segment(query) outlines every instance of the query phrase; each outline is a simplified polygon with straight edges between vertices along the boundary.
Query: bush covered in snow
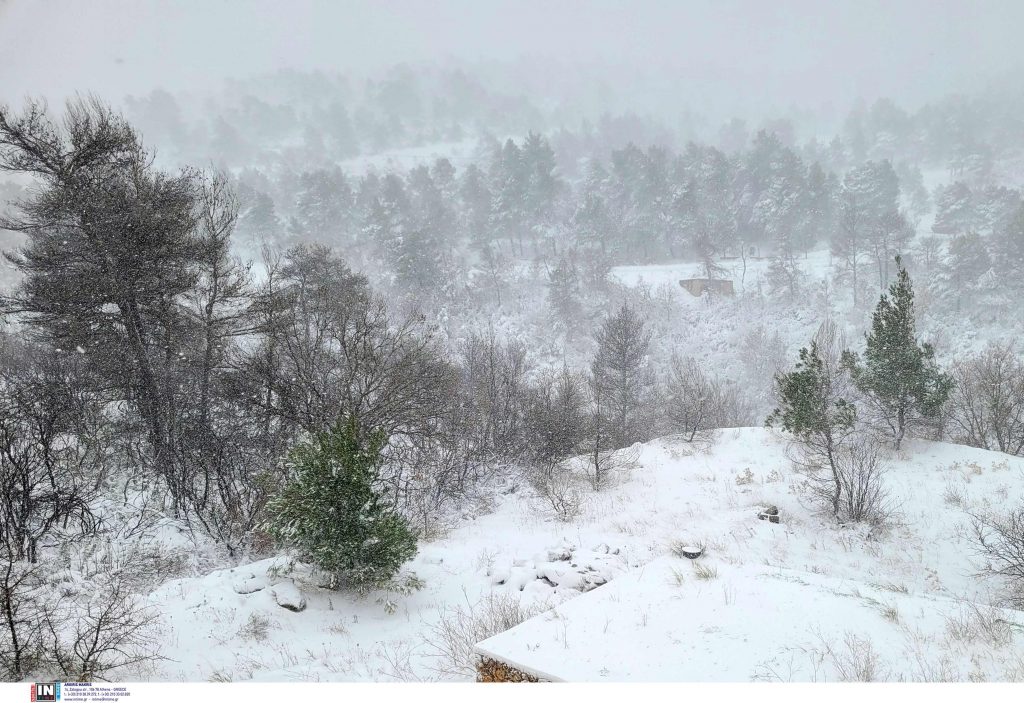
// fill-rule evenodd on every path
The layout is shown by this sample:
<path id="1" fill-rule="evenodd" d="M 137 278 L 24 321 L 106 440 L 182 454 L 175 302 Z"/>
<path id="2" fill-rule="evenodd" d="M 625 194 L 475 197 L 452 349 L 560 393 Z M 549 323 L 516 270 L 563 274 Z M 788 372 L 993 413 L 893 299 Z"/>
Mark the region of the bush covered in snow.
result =
<path id="1" fill-rule="evenodd" d="M 293 449 L 288 464 L 294 476 L 282 492 L 268 503 L 269 531 L 285 544 L 297 548 L 302 555 L 330 574 L 336 586 L 348 585 L 363 588 L 386 584 L 416 552 L 416 539 L 407 522 L 386 500 L 379 484 L 379 474 L 386 438 L 378 432 L 366 436 L 354 418 L 348 418 Z"/>

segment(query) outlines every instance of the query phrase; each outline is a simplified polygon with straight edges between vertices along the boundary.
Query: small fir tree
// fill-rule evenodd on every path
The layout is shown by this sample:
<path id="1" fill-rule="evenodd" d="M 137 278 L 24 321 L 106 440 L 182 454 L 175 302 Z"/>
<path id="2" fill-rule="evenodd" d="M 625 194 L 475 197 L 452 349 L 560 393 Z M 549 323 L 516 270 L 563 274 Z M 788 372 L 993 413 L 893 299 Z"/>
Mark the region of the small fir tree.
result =
<path id="1" fill-rule="evenodd" d="M 883 294 L 873 314 L 871 331 L 867 334 L 863 363 L 856 353 L 844 352 L 844 364 L 849 368 L 857 388 L 864 393 L 892 433 L 896 449 L 900 448 L 908 427 L 918 420 L 936 418 L 952 390 L 952 379 L 938 368 L 932 345 L 917 340 L 914 306 L 914 295 L 910 277 L 897 256 L 897 279 L 890 285 L 888 294 Z"/>
<path id="2" fill-rule="evenodd" d="M 384 500 L 378 485 L 385 437 L 380 432 L 363 437 L 355 418 L 350 418 L 294 448 L 288 460 L 295 477 L 268 505 L 268 531 L 282 542 L 299 550 L 302 556 L 333 576 L 335 586 L 349 585 L 361 589 L 385 585 L 416 552 L 416 538 L 405 519 Z"/>

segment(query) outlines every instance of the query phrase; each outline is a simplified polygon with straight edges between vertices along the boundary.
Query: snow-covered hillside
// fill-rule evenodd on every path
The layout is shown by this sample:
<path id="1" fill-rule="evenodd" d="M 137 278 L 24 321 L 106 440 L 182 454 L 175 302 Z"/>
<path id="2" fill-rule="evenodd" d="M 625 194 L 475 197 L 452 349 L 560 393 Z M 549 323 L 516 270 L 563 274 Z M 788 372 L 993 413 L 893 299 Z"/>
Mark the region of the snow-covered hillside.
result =
<path id="1" fill-rule="evenodd" d="M 877 677 L 1017 679 L 1024 675 L 1017 628 L 986 618 L 998 636 L 981 631 L 980 619 L 1001 585 L 974 576 L 979 566 L 962 531 L 964 506 L 987 503 L 997 508 L 1024 497 L 1024 459 L 950 444 L 915 441 L 891 459 L 886 484 L 899 506 L 899 516 L 888 530 L 838 526 L 802 500 L 801 478 L 792 472 L 784 437 L 766 429 L 723 430 L 710 450 L 698 451 L 673 439 L 660 439 L 641 446 L 636 464 L 599 493 L 581 482 L 582 512 L 569 522 L 559 521 L 528 485 L 508 480 L 491 504 L 481 504 L 442 538 L 421 541 L 419 554 L 409 566 L 425 583 L 423 590 L 393 599 L 398 608 L 390 613 L 373 593 L 363 597 L 318 587 L 316 577 L 300 566 L 290 573 L 279 558 L 164 583 L 149 598 L 162 614 L 164 660 L 151 675 L 161 680 L 420 680 L 472 678 L 472 671 L 451 656 L 453 631 L 473 639 L 472 624 L 516 610 L 524 617 L 581 596 L 610 610 L 590 613 L 590 620 L 644 614 L 653 627 L 667 606 L 704 613 L 699 617 L 672 620 L 687 665 L 675 671 L 660 671 L 658 678 L 684 680 L 703 670 L 703 679 L 748 680 L 752 678 L 837 679 L 834 667 L 812 668 L 809 644 L 842 654 L 849 646 L 847 635 L 869 642 L 877 658 Z M 631 603 L 627 614 L 609 612 L 619 607 L 600 584 L 634 578 L 653 562 L 655 571 L 673 563 L 684 575 L 668 602 Z M 695 578 L 691 563 L 667 556 L 682 542 L 706 545 L 700 562 L 718 572 L 710 579 Z M 743 632 L 769 626 L 759 597 L 776 594 L 771 617 L 795 623 L 745 640 Z M 806 630 L 805 595 L 813 593 L 820 638 Z M 732 631 L 724 622 L 742 612 L 751 618 L 748 628 Z M 757 519 L 763 505 L 779 507 L 779 524 Z M 917 668 L 904 662 L 910 643 L 919 649 Z M 773 582 L 750 580 L 758 574 L 775 574 Z M 712 598 L 717 608 L 702 608 L 702 597 Z M 721 607 L 742 596 L 745 606 Z M 587 645 L 576 639 L 576 658 Z M 591 669 L 568 669 L 584 676 Z"/>

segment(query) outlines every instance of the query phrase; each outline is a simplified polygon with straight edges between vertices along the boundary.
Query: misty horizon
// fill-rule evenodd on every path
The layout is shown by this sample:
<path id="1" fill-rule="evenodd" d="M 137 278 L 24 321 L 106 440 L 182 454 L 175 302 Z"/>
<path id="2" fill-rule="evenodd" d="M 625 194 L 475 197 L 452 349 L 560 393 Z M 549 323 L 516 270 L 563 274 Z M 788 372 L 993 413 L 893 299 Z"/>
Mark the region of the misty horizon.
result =
<path id="1" fill-rule="evenodd" d="M 596 86 L 601 80 L 618 102 L 618 111 L 647 112 L 666 108 L 709 114 L 717 118 L 775 116 L 797 106 L 841 115 L 857 102 L 888 98 L 908 109 L 955 92 L 974 93 L 988 88 L 1015 89 L 1014 78 L 1024 71 L 1024 56 L 1015 33 L 1024 20 L 1024 4 L 991 0 L 969 5 L 951 0 L 859 3 L 659 2 L 411 2 L 303 2 L 144 3 L 106 0 L 84 4 L 62 0 L 42 4 L 5 0 L 0 7 L 0 94 L 10 103 L 31 95 L 59 101 L 77 92 L 92 92 L 114 101 L 154 90 L 217 90 L 226 79 L 242 79 L 283 70 L 335 72 L 355 78 L 378 76 L 397 64 L 475 67 L 499 77 L 512 71 L 523 92 L 553 99 L 575 89 L 575 75 Z M 562 67 L 542 74 L 535 69 L 542 65 Z"/>

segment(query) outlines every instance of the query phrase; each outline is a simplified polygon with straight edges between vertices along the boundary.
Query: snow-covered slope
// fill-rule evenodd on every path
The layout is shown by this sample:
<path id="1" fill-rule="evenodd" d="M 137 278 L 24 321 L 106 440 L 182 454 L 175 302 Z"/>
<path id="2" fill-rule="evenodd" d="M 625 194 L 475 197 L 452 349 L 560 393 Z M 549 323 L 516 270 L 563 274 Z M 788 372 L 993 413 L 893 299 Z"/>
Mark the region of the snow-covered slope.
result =
<path id="1" fill-rule="evenodd" d="M 409 566 L 426 584 L 422 591 L 396 598 L 397 610 L 389 614 L 373 594 L 365 597 L 318 588 L 315 576 L 302 568 L 288 574 L 279 558 L 165 583 L 150 598 L 164 615 L 165 657 L 154 677 L 172 680 L 406 680 L 471 677 L 447 658 L 438 623 L 458 624 L 460 613 L 486 614 L 492 595 L 534 609 L 555 607 L 606 581 L 616 582 L 667 555 L 677 542 L 703 543 L 707 551 L 701 561 L 718 569 L 718 578 L 707 581 L 686 576 L 682 589 L 701 589 L 718 597 L 729 589 L 746 599 L 743 610 L 756 618 L 763 587 L 780 592 L 777 617 L 800 614 L 805 593 L 815 592 L 824 633 L 834 633 L 843 648 L 843 635 L 870 621 L 866 635 L 921 627 L 919 642 L 931 662 L 940 662 L 947 643 L 940 635 L 946 610 L 953 619 L 973 602 L 987 603 L 996 584 L 978 578 L 969 545 L 959 532 L 965 518 L 959 506 L 972 502 L 1009 505 L 1024 498 L 1024 460 L 956 445 L 917 441 L 892 458 L 887 483 L 900 508 L 899 522 L 888 531 L 839 527 L 806 504 L 786 456 L 786 438 L 762 428 L 724 430 L 706 453 L 667 438 L 642 445 L 637 464 L 598 494 L 585 486 L 582 513 L 569 523 L 558 521 L 527 485 L 508 481 L 494 502 L 469 514 L 445 537 L 421 542 L 419 555 Z M 779 673 L 781 651 L 808 646 L 785 627 L 772 636 L 744 642 L 710 609 L 690 638 L 707 639 L 692 655 L 704 659 L 675 670 L 660 667 L 658 679 L 685 680 L 702 668 L 722 674 L 703 678 L 746 679 L 769 669 L 754 670 L 746 664 L 774 661 Z M 1021 649 L 1011 642 L 999 644 L 980 671 L 990 678 L 1017 677 L 1011 664 L 991 662 Z M 898 627 L 849 593 L 856 590 L 895 607 L 900 612 Z M 778 525 L 757 519 L 764 504 L 778 505 L 782 518 Z M 713 668 L 747 645 L 741 666 Z M 948 676 L 964 679 L 974 671 L 968 660 Z M 794 680 L 814 678 L 807 668 L 794 669 Z M 636 605 L 653 622 L 662 616 L 656 606 L 647 611 Z M 879 639 L 875 650 L 891 654 L 896 649 Z M 299 613 L 278 603 L 306 603 Z M 722 628 L 713 638 L 699 628 Z M 810 592 L 791 586 L 806 581 Z"/>

